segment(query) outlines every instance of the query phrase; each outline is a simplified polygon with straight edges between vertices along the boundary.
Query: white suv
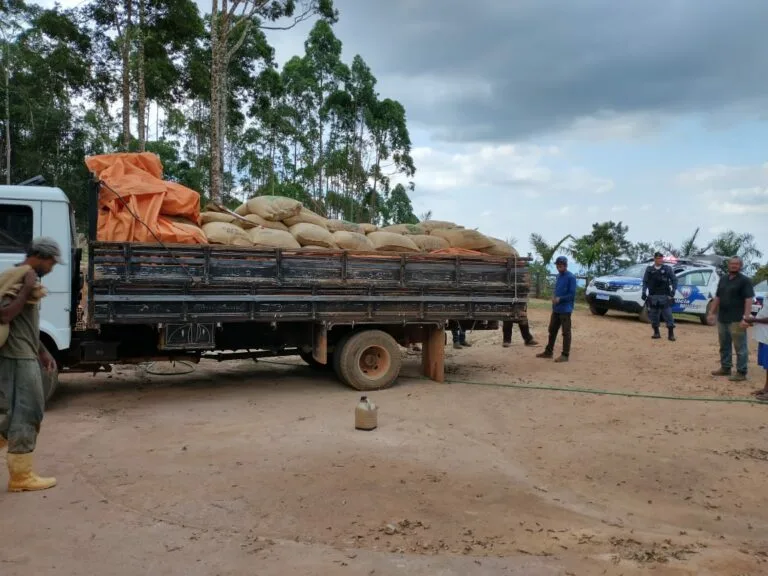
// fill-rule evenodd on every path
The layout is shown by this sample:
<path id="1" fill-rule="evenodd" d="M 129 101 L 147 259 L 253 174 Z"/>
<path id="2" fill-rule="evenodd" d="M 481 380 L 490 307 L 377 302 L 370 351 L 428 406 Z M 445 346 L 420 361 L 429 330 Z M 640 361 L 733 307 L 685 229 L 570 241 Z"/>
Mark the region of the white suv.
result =
<path id="1" fill-rule="evenodd" d="M 595 278 L 589 284 L 586 290 L 586 298 L 592 313 L 601 316 L 612 310 L 637 314 L 642 321 L 648 322 L 648 310 L 642 298 L 642 279 L 649 262 L 633 265 L 619 271 L 614 275 Z M 672 308 L 673 313 L 691 314 L 698 316 L 703 324 L 708 324 L 708 313 L 715 295 L 720 277 L 718 268 L 708 264 L 676 261 L 668 263 L 673 269 L 678 279 L 678 284 Z"/>

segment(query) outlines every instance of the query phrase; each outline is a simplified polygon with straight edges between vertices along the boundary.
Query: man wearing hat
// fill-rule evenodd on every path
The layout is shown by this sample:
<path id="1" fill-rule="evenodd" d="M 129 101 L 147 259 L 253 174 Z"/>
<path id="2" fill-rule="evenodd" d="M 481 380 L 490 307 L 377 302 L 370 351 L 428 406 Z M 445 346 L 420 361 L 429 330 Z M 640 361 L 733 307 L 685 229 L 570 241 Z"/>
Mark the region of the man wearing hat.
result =
<path id="1" fill-rule="evenodd" d="M 674 329 L 675 325 L 671 307 L 677 287 L 677 278 L 671 267 L 663 263 L 663 254 L 657 251 L 654 255 L 654 263 L 646 268 L 642 285 L 642 297 L 649 309 L 649 316 L 653 329 L 652 339 L 661 339 L 659 328 L 660 324 L 660 316 L 665 322 L 668 329 L 668 337 L 669 341 L 675 341 Z"/>
<path id="2" fill-rule="evenodd" d="M 552 312 L 549 325 L 549 338 L 548 343 L 544 351 L 536 356 L 540 358 L 552 358 L 559 330 L 562 326 L 563 338 L 562 355 L 555 359 L 555 362 L 565 362 L 569 361 L 572 332 L 571 318 L 575 303 L 577 284 L 575 276 L 567 270 L 568 261 L 565 257 L 561 256 L 556 259 L 555 263 L 558 273 L 554 289 L 554 293 L 552 301 Z"/>
<path id="3" fill-rule="evenodd" d="M 8 325 L 8 338 L 0 348 L 0 449 L 7 445 L 8 450 L 7 459 L 9 474 L 8 490 L 12 492 L 43 490 L 55 486 L 56 478 L 41 478 L 33 472 L 32 457 L 43 416 L 45 404 L 41 368 L 50 371 L 55 370 L 55 361 L 40 343 L 39 301 L 46 294 L 39 284 L 39 279 L 49 273 L 60 260 L 61 254 L 58 244 L 52 238 L 35 238 L 28 248 L 24 262 L 0 274 L 0 285 L 3 289 L 0 305 L 0 324 Z"/>

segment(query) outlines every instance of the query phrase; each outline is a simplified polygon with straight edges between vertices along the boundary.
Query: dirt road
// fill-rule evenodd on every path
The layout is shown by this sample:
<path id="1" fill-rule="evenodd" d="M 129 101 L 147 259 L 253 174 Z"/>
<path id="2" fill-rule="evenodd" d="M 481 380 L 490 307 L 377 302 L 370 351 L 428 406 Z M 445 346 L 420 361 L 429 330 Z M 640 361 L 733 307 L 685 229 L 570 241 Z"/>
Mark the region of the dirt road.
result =
<path id="1" fill-rule="evenodd" d="M 0 494 L 0 575 L 131 575 L 543 575 L 638 574 L 755 575 L 768 573 L 768 508 L 766 502 L 768 406 L 633 398 L 461 384 L 433 384 L 418 379 L 418 358 L 409 358 L 398 386 L 371 395 L 380 406 L 380 429 L 369 433 L 353 431 L 353 411 L 359 394 L 288 358 L 277 363 L 205 364 L 188 376 L 156 377 L 125 369 L 112 377 L 69 376 L 44 422 L 38 454 L 39 469 L 58 476 L 59 487 L 41 494 Z M 765 378 L 754 369 L 747 384 L 737 385 L 707 375 L 717 365 L 716 332 L 695 322 L 680 323 L 677 343 L 649 340 L 649 328 L 626 316 L 595 318 L 579 311 L 574 318 L 575 344 L 569 365 L 534 359 L 536 349 L 524 348 L 516 332 L 513 349 L 501 349 L 500 333 L 470 334 L 474 348 L 448 352 L 449 379 L 501 384 L 542 384 L 692 396 L 744 397 Z M 534 333 L 543 339 L 546 311 L 531 310 Z"/>

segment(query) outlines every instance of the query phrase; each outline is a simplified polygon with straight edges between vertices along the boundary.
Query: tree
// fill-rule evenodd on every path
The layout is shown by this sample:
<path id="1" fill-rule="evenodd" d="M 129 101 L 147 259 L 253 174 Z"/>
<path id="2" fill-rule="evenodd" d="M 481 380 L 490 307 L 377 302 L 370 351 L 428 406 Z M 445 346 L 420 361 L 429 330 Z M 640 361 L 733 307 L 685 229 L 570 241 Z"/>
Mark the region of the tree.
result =
<path id="1" fill-rule="evenodd" d="M 627 255 L 631 263 L 640 263 L 649 259 L 652 258 L 657 249 L 655 244 L 644 242 L 637 242 L 639 243 L 632 244 L 629 249 Z"/>
<path id="2" fill-rule="evenodd" d="M 768 263 L 757 268 L 753 277 L 752 280 L 753 285 L 756 285 L 764 281 L 768 280 Z"/>
<path id="3" fill-rule="evenodd" d="M 553 245 L 548 244 L 540 234 L 532 233 L 529 239 L 531 245 L 537 257 L 531 265 L 531 273 L 535 279 L 535 297 L 540 298 L 544 279 L 548 276 L 551 263 L 554 256 L 564 245 L 568 240 L 573 240 L 573 236 L 569 234 L 566 235 Z"/>
<path id="4" fill-rule="evenodd" d="M 419 222 L 418 218 L 414 215 L 412 204 L 405 187 L 401 184 L 397 184 L 389 195 L 386 204 L 387 220 L 393 224 L 415 224 Z"/>
<path id="5" fill-rule="evenodd" d="M 692 235 L 684 239 L 680 246 L 676 247 L 672 244 L 668 242 L 658 242 L 656 247 L 661 251 L 678 258 L 690 258 L 698 255 L 702 255 L 710 249 L 712 245 L 711 243 L 701 247 L 697 244 L 700 228 L 696 228 Z"/>
<path id="6" fill-rule="evenodd" d="M 286 30 L 317 14 L 333 22 L 338 16 L 331 0 L 305 0 L 300 6 L 297 13 L 295 0 L 220 0 L 212 0 L 210 24 L 211 28 L 210 41 L 211 64 L 210 73 L 210 116 L 211 126 L 210 139 L 211 177 L 210 194 L 213 199 L 218 200 L 222 192 L 224 162 L 223 157 L 228 111 L 228 75 L 230 62 L 243 45 L 252 27 Z M 283 26 L 264 26 L 261 21 L 275 22 L 283 18 L 292 18 L 291 22 Z"/>
<path id="7" fill-rule="evenodd" d="M 570 251 L 576 261 L 584 267 L 590 276 L 595 275 L 599 276 L 615 270 L 623 264 L 632 250 L 632 244 L 625 238 L 629 228 L 620 222 L 609 221 L 601 223 L 594 223 L 590 233 L 574 240 Z"/>
<path id="8" fill-rule="evenodd" d="M 711 245 L 714 254 L 727 257 L 732 256 L 738 256 L 744 261 L 744 270 L 748 273 L 754 272 L 759 264 L 754 261 L 762 257 L 762 252 L 757 248 L 753 234 L 749 233 L 739 233 L 729 230 L 718 235 Z"/>

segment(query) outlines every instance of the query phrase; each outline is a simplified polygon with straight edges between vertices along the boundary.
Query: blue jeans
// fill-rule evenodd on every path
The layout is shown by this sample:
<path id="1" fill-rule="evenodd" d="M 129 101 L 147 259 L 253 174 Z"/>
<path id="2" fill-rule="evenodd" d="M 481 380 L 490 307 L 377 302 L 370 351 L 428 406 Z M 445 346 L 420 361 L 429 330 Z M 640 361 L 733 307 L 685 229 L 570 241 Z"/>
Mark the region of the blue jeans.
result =
<path id="1" fill-rule="evenodd" d="M 733 366 L 732 355 L 733 348 L 735 349 L 737 358 L 737 371 L 742 374 L 747 374 L 748 366 L 748 348 L 747 333 L 746 329 L 742 328 L 739 323 L 730 323 L 718 322 L 718 332 L 720 348 L 721 367 L 727 370 L 731 370 Z"/>

